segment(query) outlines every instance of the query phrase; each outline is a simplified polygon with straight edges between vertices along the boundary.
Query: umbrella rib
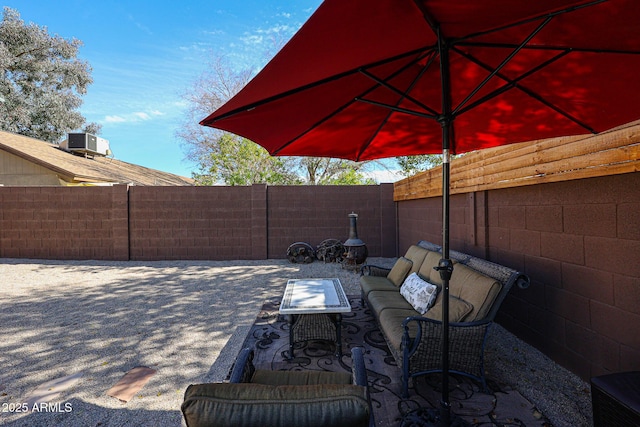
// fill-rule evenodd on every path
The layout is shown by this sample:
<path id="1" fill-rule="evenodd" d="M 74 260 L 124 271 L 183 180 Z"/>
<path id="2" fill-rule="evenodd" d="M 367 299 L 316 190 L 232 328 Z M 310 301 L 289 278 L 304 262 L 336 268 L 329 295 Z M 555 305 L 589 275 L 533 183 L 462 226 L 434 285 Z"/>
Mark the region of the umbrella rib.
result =
<path id="1" fill-rule="evenodd" d="M 377 88 L 378 87 L 374 85 L 369 88 L 363 92 L 359 95 L 350 100 L 338 108 L 337 108 L 330 114 L 322 118 L 302 132 L 276 149 L 270 154 L 275 155 L 280 153 L 281 151 L 306 134 L 323 123 L 327 121 L 341 112 L 349 106 L 358 101 L 362 101 L 361 97 L 365 96 Z"/>
<path id="2" fill-rule="evenodd" d="M 362 146 L 357 155 L 357 160 L 361 156 L 389 120 L 394 111 L 400 112 L 401 108 L 397 106 L 404 100 L 402 99 L 407 99 L 434 115 L 433 116 L 425 115 L 420 116 L 434 119 L 438 116 L 438 112 L 415 99 L 409 95 L 417 83 L 431 66 L 436 57 L 435 51 L 431 51 L 429 59 L 417 75 L 409 86 L 404 92 L 387 83 L 379 79 L 375 76 L 365 70 L 362 70 L 364 75 L 370 78 L 380 85 L 389 89 L 399 95 L 400 97 L 394 106 L 382 103 L 372 102 L 368 100 L 356 98 L 356 100 L 389 109 L 389 112 L 377 128 Z M 388 80 L 400 74 L 414 64 L 420 61 L 423 58 L 418 58 L 386 79 Z M 419 112 L 413 112 L 413 110 L 405 110 L 412 111 L 408 114 L 419 115 Z"/>
<path id="3" fill-rule="evenodd" d="M 456 44 L 465 40 L 498 32 L 511 28 L 523 25 L 546 18 L 552 18 L 556 16 L 568 13 L 609 1 L 610 0 L 595 0 L 586 2 L 580 5 L 577 5 L 556 11 L 556 12 L 545 13 L 534 17 L 492 29 L 467 35 L 467 36 L 459 38 L 454 41 Z"/>
<path id="4" fill-rule="evenodd" d="M 521 88 L 518 82 L 532 75 L 555 62 L 573 51 L 567 49 L 555 56 L 526 72 L 514 79 L 510 79 L 498 72 L 498 77 L 506 81 L 506 84 L 479 99 L 463 108 L 456 111 L 456 115 L 461 115 L 474 108 L 505 92 L 514 88 Z M 453 48 L 457 53 L 484 68 L 490 70 L 489 66 L 480 62 L 474 57 L 459 49 Z"/>
<path id="5" fill-rule="evenodd" d="M 435 119 L 439 118 L 439 114 L 428 114 L 417 111 L 379 102 L 358 97 L 353 99 L 359 102 L 366 103 L 388 109 L 397 112 L 411 115 L 424 118 Z"/>
<path id="6" fill-rule="evenodd" d="M 549 50 L 556 51 L 570 49 L 575 52 L 588 53 L 611 54 L 634 55 L 640 54 L 640 51 L 636 50 L 603 49 L 594 49 L 556 45 L 529 45 L 523 47 L 522 50 Z M 516 48 L 517 44 L 501 43 L 473 42 L 460 42 L 455 44 L 457 46 L 480 47 L 485 48 Z"/>
<path id="7" fill-rule="evenodd" d="M 341 79 L 347 76 L 357 73 L 362 69 L 375 67 L 399 60 L 400 59 L 433 49 L 433 46 L 425 46 L 395 56 L 353 69 L 345 71 L 341 73 L 300 86 L 242 106 L 234 109 L 212 119 L 206 118 L 199 123 L 208 126 L 218 121 L 226 119 L 240 113 L 252 110 L 263 105 L 276 101 L 330 82 Z"/>
<path id="8" fill-rule="evenodd" d="M 418 0 L 414 0 L 414 2 L 419 10 L 420 10 L 425 20 L 430 27 L 434 34 L 435 35 L 437 35 L 439 26 L 438 24 L 433 18 L 428 11 L 424 5 L 423 1 Z"/>
<path id="9" fill-rule="evenodd" d="M 513 80 L 498 72 L 496 76 L 507 82 L 510 87 L 516 88 L 550 108 L 591 133 L 595 134 L 598 132 L 593 128 L 549 101 L 534 91 L 516 82 L 523 77 Z M 493 71 L 493 68 L 474 57 L 462 52 L 458 52 L 463 54 L 468 59 L 489 71 Z M 457 110 L 457 116 L 463 112 Z M 466 113 L 471 107 L 471 106 L 464 110 Z M 537 71 L 544 67 L 538 66 L 538 70 L 533 69 Z M 555 58 L 557 59 L 563 55 L 559 55 Z M 549 65 L 545 63 L 540 65 Z M 527 73 L 530 75 L 531 71 Z M 475 106 L 479 105 L 477 102 Z"/>
<path id="10" fill-rule="evenodd" d="M 350 100 L 339 108 L 337 108 L 330 114 L 317 121 L 302 132 L 288 141 L 281 145 L 270 153 L 272 155 L 279 155 L 279 153 L 297 140 L 321 124 L 327 121 L 333 117 L 341 112 L 354 102 L 354 100 Z"/>
<path id="11" fill-rule="evenodd" d="M 362 69 L 362 74 L 363 74 L 377 83 L 382 86 L 392 91 L 422 108 L 434 115 L 438 115 L 438 112 L 412 97 L 407 93 L 400 90 L 384 81 L 381 80 L 372 74 Z"/>
<path id="12" fill-rule="evenodd" d="M 355 98 L 334 111 L 333 113 L 320 120 L 306 130 L 271 152 L 272 155 L 277 155 L 284 149 L 301 137 L 312 130 L 316 127 L 330 119 L 334 116 L 338 114 L 354 102 L 362 102 L 381 107 L 389 110 L 425 118 L 437 120 L 438 115 L 431 115 L 424 113 L 387 104 L 358 97 Z M 373 139 L 383 125 L 383 123 L 365 145 L 358 156 L 362 153 Z M 385 121 L 385 123 L 388 119 L 388 115 Z M 373 88 L 364 93 L 369 92 Z"/>
<path id="13" fill-rule="evenodd" d="M 374 85 L 357 96 L 314 124 L 304 131 L 290 140 L 283 144 L 270 154 L 276 155 L 301 137 L 312 130 L 316 127 L 330 119 L 342 111 L 354 102 L 363 101 L 361 97 L 365 96 L 377 88 L 378 86 Z M 391 79 L 400 74 L 408 68 L 423 59 L 426 55 L 420 55 L 387 78 Z M 377 83 L 396 91 L 396 89 L 377 78 L 362 67 L 359 72 L 368 77 L 373 79 Z M 382 124 L 363 147 L 358 157 L 359 157 L 382 127 Z M 434 57 L 433 52 L 426 48 L 432 56 L 419 76 L 421 76 L 424 71 L 432 62 Z M 373 101 L 369 102 L 388 109 L 394 107 L 389 105 Z M 417 53 L 424 52 L 425 48 L 412 52 L 413 54 Z M 418 104 L 428 111 L 432 110 L 429 107 Z M 402 55 L 394 59 L 399 59 L 408 55 Z M 374 67 L 381 64 L 375 64 L 368 67 Z M 425 114 L 417 112 L 415 114 Z M 388 121 L 387 117 L 384 122 Z"/>
<path id="14" fill-rule="evenodd" d="M 435 57 L 434 54 L 413 81 L 405 93 L 394 87 L 387 84 L 366 71 L 362 70 L 363 74 L 380 84 L 392 90 L 400 95 L 401 97 L 395 105 L 388 104 L 363 98 L 367 94 L 372 91 L 375 87 L 373 87 L 360 96 L 354 98 L 354 101 L 366 103 L 384 108 L 393 111 L 431 119 L 435 119 L 440 116 L 438 112 L 410 97 L 406 94 L 412 89 L 432 63 Z M 398 105 L 404 97 L 405 98 L 409 99 L 433 114 L 429 114 L 421 112 L 400 107 Z M 394 77 L 407 68 L 403 66 L 403 69 L 393 74 L 390 78 Z M 417 61 L 416 61 L 406 66 L 408 67 Z M 388 120 L 388 115 L 386 120 Z"/>
<path id="15" fill-rule="evenodd" d="M 496 68 L 491 70 L 490 74 L 479 84 L 467 96 L 455 109 L 452 113 L 455 114 L 468 102 L 495 76 L 499 74 L 500 70 L 510 62 L 522 49 L 531 40 L 553 19 L 550 15 L 541 23 L 517 46 Z"/>

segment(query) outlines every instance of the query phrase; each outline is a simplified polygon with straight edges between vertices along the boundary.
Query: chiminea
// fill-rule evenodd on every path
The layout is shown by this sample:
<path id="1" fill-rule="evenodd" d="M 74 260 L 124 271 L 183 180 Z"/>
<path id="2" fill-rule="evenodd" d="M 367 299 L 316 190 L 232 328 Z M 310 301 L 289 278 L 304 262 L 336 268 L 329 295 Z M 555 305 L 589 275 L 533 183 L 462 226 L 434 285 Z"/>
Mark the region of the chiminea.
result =
<path id="1" fill-rule="evenodd" d="M 352 213 L 348 215 L 350 222 L 349 238 L 345 241 L 343 245 L 345 248 L 345 253 L 343 257 L 343 267 L 347 266 L 348 267 L 357 268 L 359 265 L 364 263 L 368 255 L 368 250 L 364 242 L 358 238 L 357 231 L 357 221 L 358 215 L 352 212 Z"/>

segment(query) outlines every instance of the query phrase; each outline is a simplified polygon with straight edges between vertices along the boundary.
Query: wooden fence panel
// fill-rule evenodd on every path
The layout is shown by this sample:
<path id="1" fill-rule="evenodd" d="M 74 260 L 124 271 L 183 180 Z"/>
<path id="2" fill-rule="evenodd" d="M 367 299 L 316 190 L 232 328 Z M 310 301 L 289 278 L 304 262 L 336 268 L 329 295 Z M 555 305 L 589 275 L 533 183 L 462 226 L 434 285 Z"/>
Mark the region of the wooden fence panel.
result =
<path id="1" fill-rule="evenodd" d="M 515 144 L 469 153 L 453 160 L 451 164 L 451 194 L 456 194 L 553 182 L 635 172 L 640 170 L 640 122 L 597 135 L 575 136 Z M 394 184 L 394 200 L 398 201 L 442 196 L 442 167 L 437 167 Z"/>

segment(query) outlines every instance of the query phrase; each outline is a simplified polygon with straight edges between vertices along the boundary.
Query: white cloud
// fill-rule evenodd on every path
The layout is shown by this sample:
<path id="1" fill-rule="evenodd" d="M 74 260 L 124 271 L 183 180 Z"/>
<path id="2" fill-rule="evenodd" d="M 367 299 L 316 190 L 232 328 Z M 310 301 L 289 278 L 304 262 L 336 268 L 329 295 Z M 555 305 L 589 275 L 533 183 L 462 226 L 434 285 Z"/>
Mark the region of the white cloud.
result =
<path id="1" fill-rule="evenodd" d="M 151 118 L 148 113 L 142 112 L 135 112 L 131 115 L 135 118 L 140 120 L 141 121 L 145 121 L 150 119 Z"/>
<path id="2" fill-rule="evenodd" d="M 102 120 L 106 123 L 114 124 L 115 123 L 130 123 L 145 122 L 151 120 L 156 117 L 165 115 L 166 114 L 158 110 L 151 110 L 147 112 L 140 111 L 122 115 L 108 115 Z"/>
<path id="3" fill-rule="evenodd" d="M 185 52 L 188 54 L 196 54 L 201 55 L 206 52 L 210 51 L 211 47 L 210 44 L 206 43 L 199 42 L 195 42 L 188 45 L 184 45 L 177 47 L 181 52 Z"/>
<path id="4" fill-rule="evenodd" d="M 214 29 L 210 30 L 203 30 L 202 33 L 203 34 L 206 36 L 216 36 L 225 35 L 226 33 L 224 30 L 220 29 Z"/>
<path id="5" fill-rule="evenodd" d="M 279 25 L 275 25 L 265 30 L 263 29 L 258 29 L 256 32 L 260 34 L 277 34 L 292 35 L 294 31 L 291 26 L 285 24 L 281 24 Z"/>
<path id="6" fill-rule="evenodd" d="M 273 43 L 274 41 L 278 44 L 283 44 L 295 33 L 295 29 L 289 25 L 285 24 L 279 24 L 265 29 L 261 28 L 257 29 L 251 33 L 247 32 L 240 39 L 244 45 L 252 47 L 257 46 L 262 46 L 266 43 Z"/>
<path id="7" fill-rule="evenodd" d="M 109 115 L 105 117 L 104 120 L 107 123 L 120 123 L 128 121 L 124 118 L 120 116 L 113 116 Z"/>
<path id="8" fill-rule="evenodd" d="M 245 44 L 250 45 L 260 45 L 264 42 L 264 37 L 261 35 L 247 35 L 241 38 L 241 39 Z"/>

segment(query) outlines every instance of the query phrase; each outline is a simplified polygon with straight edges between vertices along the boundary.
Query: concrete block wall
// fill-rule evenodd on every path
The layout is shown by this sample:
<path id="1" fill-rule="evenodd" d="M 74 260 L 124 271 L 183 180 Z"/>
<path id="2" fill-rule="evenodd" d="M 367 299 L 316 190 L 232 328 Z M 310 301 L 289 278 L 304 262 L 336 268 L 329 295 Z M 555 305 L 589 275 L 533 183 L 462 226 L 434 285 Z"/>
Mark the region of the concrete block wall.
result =
<path id="1" fill-rule="evenodd" d="M 500 323 L 547 354 L 559 363 L 586 379 L 609 372 L 640 370 L 640 172 L 618 175 L 457 195 L 451 198 L 451 248 L 476 255 L 523 271 L 530 276 L 533 285 L 527 290 L 514 289 L 503 305 L 498 319 Z M 409 245 L 423 238 L 441 244 L 441 198 L 431 198 L 398 203 L 399 252 L 403 253 Z"/>
<path id="2" fill-rule="evenodd" d="M 251 259 L 253 255 L 251 249 L 252 187 L 134 187 L 129 188 L 130 220 L 130 260 L 216 260 Z"/>
<path id="3" fill-rule="evenodd" d="M 326 239 L 336 239 L 344 241 L 349 237 L 349 214 L 353 212 L 358 214 L 357 226 L 358 236 L 367 246 L 370 256 L 396 256 L 396 240 L 395 205 L 393 201 L 393 186 L 389 184 L 368 186 L 345 186 L 293 187 L 275 186 L 269 187 L 268 206 L 269 229 L 268 238 L 268 258 L 282 258 L 286 256 L 287 249 L 292 243 L 300 241 L 308 243 L 314 248 Z"/>
<path id="4" fill-rule="evenodd" d="M 357 230 L 369 248 L 370 256 L 396 256 L 396 226 L 392 184 L 378 186 L 311 186 L 305 187 L 291 186 L 271 187 L 264 185 L 241 187 L 155 187 L 131 186 L 62 188 L 58 187 L 0 187 L 0 257 L 18 258 L 127 260 L 147 261 L 160 260 L 219 260 L 285 258 L 287 246 L 297 241 L 305 241 L 315 246 L 326 238 L 347 239 L 349 229 L 348 214 L 353 211 L 361 215 Z"/>
<path id="5" fill-rule="evenodd" d="M 69 259 L 103 259 L 128 260 L 128 235 L 127 186 L 115 186 L 99 188 L 83 187 L 79 188 L 59 187 L 0 187 L 0 257 L 17 258 Z"/>

